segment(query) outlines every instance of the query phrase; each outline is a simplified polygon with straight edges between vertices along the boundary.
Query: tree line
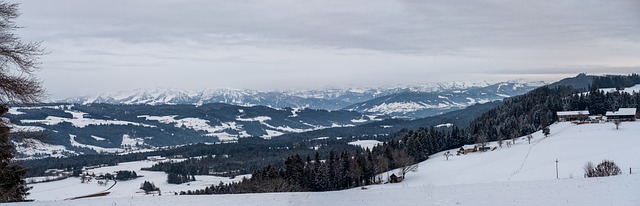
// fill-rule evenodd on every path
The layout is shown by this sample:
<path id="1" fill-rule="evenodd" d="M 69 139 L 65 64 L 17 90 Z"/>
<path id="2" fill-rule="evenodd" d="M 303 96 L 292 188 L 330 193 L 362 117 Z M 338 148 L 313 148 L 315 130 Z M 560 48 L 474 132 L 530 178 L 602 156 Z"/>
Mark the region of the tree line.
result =
<path id="1" fill-rule="evenodd" d="M 217 194 L 273 192 L 325 191 L 346 189 L 371 184 L 380 183 L 380 179 L 376 179 L 377 175 L 394 168 L 406 167 L 428 159 L 430 155 L 446 150 L 460 147 L 466 144 L 483 143 L 490 141 L 500 141 L 521 137 L 542 129 L 547 136 L 550 132 L 548 126 L 557 120 L 556 112 L 567 110 L 588 110 L 593 114 L 600 114 L 622 107 L 640 107 L 640 94 L 636 93 L 612 92 L 605 92 L 598 89 L 598 84 L 594 83 L 588 93 L 578 93 L 576 89 L 569 86 L 561 86 L 550 88 L 545 86 L 534 90 L 524 95 L 505 100 L 504 104 L 488 111 L 471 122 L 469 128 L 461 129 L 454 127 L 449 130 L 443 130 L 431 127 L 421 128 L 414 130 L 404 130 L 394 136 L 395 138 L 380 146 L 374 147 L 372 151 L 367 150 L 353 154 L 344 151 L 337 156 L 331 152 L 325 160 L 320 159 L 318 153 L 312 160 L 308 155 L 305 162 L 299 154 L 288 157 L 284 162 L 285 166 L 280 168 L 269 165 L 253 173 L 252 178 L 235 183 L 213 185 L 204 189 L 193 191 L 184 191 L 180 194 Z M 404 155 L 410 160 L 405 164 L 399 164 L 395 158 Z M 634 74 L 627 77 L 631 79 L 638 77 Z"/>
<path id="2" fill-rule="evenodd" d="M 279 168 L 269 165 L 252 173 L 252 178 L 244 178 L 239 182 L 225 184 L 221 182 L 220 184 L 193 191 L 183 191 L 179 194 L 188 195 L 213 194 L 259 193 L 274 192 L 332 191 L 381 183 L 385 180 L 392 179 L 391 176 L 384 178 L 382 173 L 398 167 L 402 175 L 398 178 L 402 179 L 405 174 L 416 167 L 416 160 L 405 152 L 406 144 L 399 140 L 394 140 L 375 147 L 371 150 L 367 149 L 362 151 L 358 150 L 354 152 L 344 151 L 338 154 L 333 151 L 329 152 L 327 159 L 322 159 L 317 151 L 312 157 L 308 156 L 292 155 L 284 160 L 284 167 Z"/>

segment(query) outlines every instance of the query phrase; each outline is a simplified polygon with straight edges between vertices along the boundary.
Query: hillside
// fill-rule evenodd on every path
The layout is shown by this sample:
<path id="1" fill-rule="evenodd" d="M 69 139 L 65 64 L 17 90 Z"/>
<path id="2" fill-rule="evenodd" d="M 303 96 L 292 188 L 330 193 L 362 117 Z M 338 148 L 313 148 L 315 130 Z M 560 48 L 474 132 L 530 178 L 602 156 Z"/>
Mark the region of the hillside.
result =
<path id="1" fill-rule="evenodd" d="M 397 118 L 407 118 L 412 119 L 433 116 L 452 111 L 459 110 L 472 105 L 496 101 L 524 94 L 536 88 L 545 84 L 544 82 L 517 82 L 503 82 L 482 87 L 474 87 L 462 89 L 449 90 L 430 92 L 403 92 L 379 97 L 370 100 L 345 107 L 344 109 L 357 111 L 370 114 L 390 116 Z"/>
<path id="2" fill-rule="evenodd" d="M 548 85 L 549 88 L 556 88 L 560 86 L 570 86 L 578 90 L 585 91 L 589 89 L 589 87 L 593 84 L 593 80 L 598 77 L 593 75 L 588 75 L 583 73 L 573 77 L 565 78 L 561 80 Z"/>
<path id="3" fill-rule="evenodd" d="M 272 204 L 277 205 L 341 205 L 364 204 L 369 205 L 418 204 L 432 203 L 436 205 L 609 205 L 635 205 L 639 199 L 637 195 L 640 190 L 640 156 L 634 154 L 640 147 L 640 139 L 636 137 L 640 130 L 640 122 L 624 122 L 617 131 L 612 123 L 577 125 L 569 123 L 556 123 L 551 126 L 551 136 L 545 137 L 539 132 L 534 133 L 530 145 L 521 136 L 511 148 L 504 147 L 493 151 L 456 156 L 447 160 L 439 153 L 431 156 L 429 160 L 421 163 L 417 172 L 408 173 L 406 180 L 401 183 L 369 186 L 367 190 L 355 189 L 343 191 L 315 193 L 296 193 L 190 196 L 171 196 L 169 188 L 162 197 L 142 197 L 129 187 L 135 187 L 134 182 L 114 188 L 113 194 L 106 197 L 82 200 L 64 201 L 64 205 L 110 204 L 125 205 L 166 205 L 172 203 L 180 204 L 207 205 L 213 201 L 219 204 L 240 205 Z M 623 175 L 603 178 L 582 178 L 582 168 L 586 162 L 591 161 L 596 164 L 605 159 L 614 160 L 623 169 Z M 37 198 L 37 202 L 14 204 L 18 205 L 47 205 L 54 202 L 44 201 L 63 197 L 55 192 L 65 191 L 56 189 L 65 187 L 62 181 L 47 183 L 35 184 L 31 197 Z M 559 180 L 556 180 L 555 159 L 559 159 Z M 117 167 L 131 169 L 132 164 L 125 163 Z M 99 171 L 110 171 L 116 168 L 103 168 Z M 183 185 L 172 188 L 190 188 Z M 629 167 L 634 174 L 629 175 Z"/>
<path id="4" fill-rule="evenodd" d="M 414 130 L 421 127 L 447 127 L 455 126 L 461 128 L 465 128 L 476 118 L 480 116 L 484 113 L 503 104 L 502 100 L 481 104 L 477 104 L 461 109 L 430 117 L 420 118 L 411 120 L 405 119 L 387 119 L 380 121 L 376 121 L 355 126 L 356 127 L 348 127 L 330 128 L 300 133 L 290 133 L 275 138 L 314 138 L 326 136 L 335 137 L 356 136 L 367 137 L 392 135 L 404 129 Z"/>
<path id="5" fill-rule="evenodd" d="M 624 122 L 617 131 L 613 123 L 609 123 L 578 125 L 566 122 L 553 124 L 550 128 L 551 134 L 545 138 L 540 131 L 533 134 L 533 138 L 530 145 L 523 136 L 517 140 L 515 145 L 510 148 L 503 146 L 495 151 L 482 153 L 474 153 L 462 156 L 455 156 L 447 161 L 442 157 L 443 152 L 434 155 L 428 160 L 420 164 L 420 171 L 411 175 L 408 184 L 429 185 L 447 185 L 479 183 L 545 180 L 552 180 L 556 178 L 555 169 L 555 160 L 559 160 L 559 179 L 565 179 L 574 178 L 579 179 L 583 178 L 583 166 L 590 161 L 596 164 L 606 159 L 615 161 L 628 175 L 629 168 L 637 168 L 635 172 L 640 173 L 640 156 L 634 154 L 640 147 L 640 138 L 636 138 L 640 130 L 640 122 Z M 492 141 L 491 146 L 496 147 L 496 143 Z M 454 153 L 458 150 L 450 150 Z M 464 148 L 473 147 L 469 145 Z"/>
<path id="6" fill-rule="evenodd" d="M 31 139 L 16 142 L 19 158 L 38 157 L 57 157 L 75 154 L 118 153 L 151 149 L 167 146 L 175 146 L 196 143 L 233 142 L 239 138 L 256 137 L 267 139 L 289 133 L 297 133 L 336 127 L 351 127 L 379 120 L 376 116 L 363 115 L 354 111 L 333 111 L 309 109 L 277 109 L 261 106 L 245 107 L 226 104 L 182 105 L 125 105 L 94 104 L 90 105 L 55 105 L 32 107 L 13 107 L 5 117 L 11 121 L 14 132 L 35 132 L 46 136 L 43 140 Z"/>
<path id="7" fill-rule="evenodd" d="M 152 161 L 138 161 L 123 163 L 117 166 L 97 168 L 88 170 L 87 173 L 95 173 L 96 175 L 115 172 L 120 170 L 135 171 L 140 177 L 132 180 L 112 182 L 111 180 L 108 185 L 98 185 L 96 179 L 89 183 L 81 183 L 80 178 L 70 178 L 54 182 L 44 183 L 32 184 L 33 188 L 29 197 L 36 200 L 41 201 L 63 200 L 69 198 L 101 192 L 106 190 L 110 192 L 109 197 L 143 196 L 145 195 L 139 188 L 141 184 L 145 181 L 151 182 L 163 192 L 167 195 L 184 190 L 195 189 L 222 182 L 228 183 L 241 180 L 244 177 L 250 177 L 250 175 L 246 176 L 241 176 L 231 179 L 227 177 L 205 176 L 196 176 L 196 181 L 178 185 L 166 183 L 167 175 L 163 172 L 153 172 L 140 170 L 140 168 L 149 167 L 156 163 Z M 172 161 L 180 161 L 185 159 L 175 159 Z"/>

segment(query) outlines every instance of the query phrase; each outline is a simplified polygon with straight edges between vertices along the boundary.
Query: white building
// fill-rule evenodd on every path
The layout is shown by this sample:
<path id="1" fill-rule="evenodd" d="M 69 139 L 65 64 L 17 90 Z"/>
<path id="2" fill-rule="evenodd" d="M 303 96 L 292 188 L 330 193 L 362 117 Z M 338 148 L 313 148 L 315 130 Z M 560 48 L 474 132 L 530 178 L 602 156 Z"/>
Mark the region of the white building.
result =
<path id="1" fill-rule="evenodd" d="M 606 116 L 609 121 L 613 120 L 628 121 L 636 121 L 637 117 L 637 112 L 636 108 L 621 108 L 617 111 L 607 111 Z"/>
<path id="2" fill-rule="evenodd" d="M 166 160 L 166 158 L 161 156 L 149 156 L 148 155 L 147 160 L 151 161 L 155 161 Z"/>
<path id="3" fill-rule="evenodd" d="M 589 115 L 590 115 L 589 111 L 585 110 L 586 111 L 565 111 L 557 112 L 558 121 L 562 122 L 567 121 L 585 121 L 589 119 Z"/>

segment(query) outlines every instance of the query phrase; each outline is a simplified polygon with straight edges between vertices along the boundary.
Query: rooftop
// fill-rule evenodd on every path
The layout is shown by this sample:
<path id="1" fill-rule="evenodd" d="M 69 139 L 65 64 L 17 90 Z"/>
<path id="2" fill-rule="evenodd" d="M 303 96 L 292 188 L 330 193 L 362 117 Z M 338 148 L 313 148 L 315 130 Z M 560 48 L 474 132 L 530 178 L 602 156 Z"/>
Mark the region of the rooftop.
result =
<path id="1" fill-rule="evenodd" d="M 560 116 L 577 115 L 588 115 L 590 114 L 588 110 L 587 112 L 586 110 L 584 111 L 567 111 L 557 112 L 557 115 Z"/>
<path id="2" fill-rule="evenodd" d="M 636 115 L 636 108 L 620 108 L 618 111 L 614 112 L 608 111 L 606 114 L 606 116 L 621 116 Z"/>

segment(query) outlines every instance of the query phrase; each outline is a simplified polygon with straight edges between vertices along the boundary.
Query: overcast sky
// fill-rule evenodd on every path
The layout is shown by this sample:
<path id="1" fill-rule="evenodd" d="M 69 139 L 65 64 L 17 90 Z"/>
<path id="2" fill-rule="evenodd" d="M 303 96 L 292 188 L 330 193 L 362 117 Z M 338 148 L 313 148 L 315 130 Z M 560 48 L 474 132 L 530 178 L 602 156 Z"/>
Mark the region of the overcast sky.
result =
<path id="1" fill-rule="evenodd" d="M 22 15 L 16 22 L 24 28 L 17 31 L 25 41 L 43 41 L 43 45 L 50 54 L 42 57 L 42 70 L 37 74 L 53 98 L 139 88 L 162 87 L 189 89 L 220 88 L 242 88 L 262 90 L 306 89 L 355 86 L 377 86 L 432 82 L 525 79 L 551 81 L 585 72 L 594 74 L 609 73 L 627 74 L 640 71 L 640 0 L 597 1 L 589 0 L 476 1 L 346 0 L 272 0 L 266 1 L 236 0 L 221 1 L 200 0 L 186 1 L 174 0 L 98 1 L 76 0 L 12 0 L 19 3 Z"/>

